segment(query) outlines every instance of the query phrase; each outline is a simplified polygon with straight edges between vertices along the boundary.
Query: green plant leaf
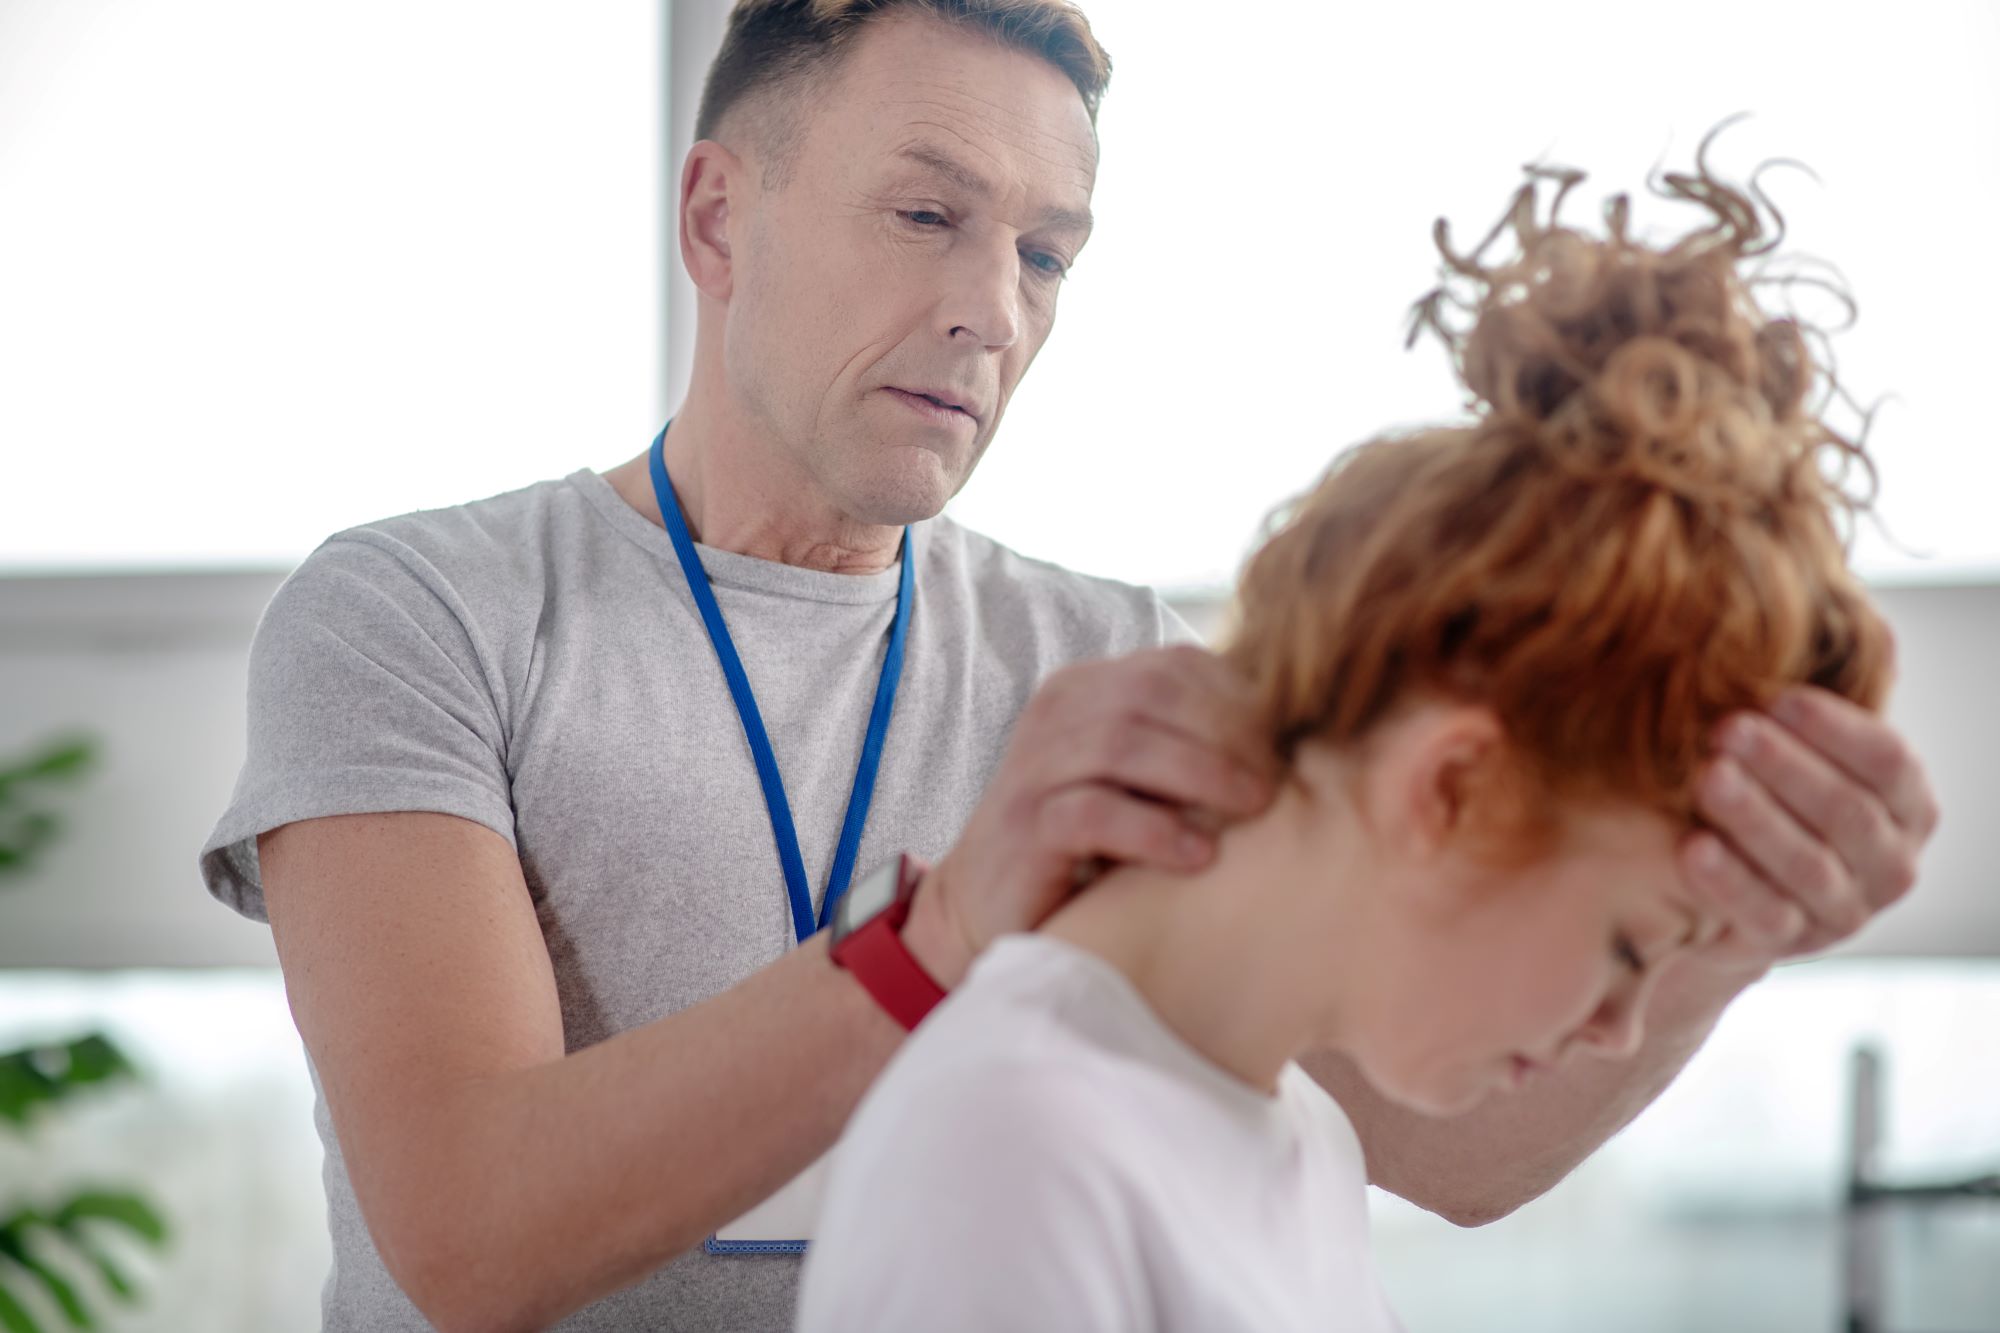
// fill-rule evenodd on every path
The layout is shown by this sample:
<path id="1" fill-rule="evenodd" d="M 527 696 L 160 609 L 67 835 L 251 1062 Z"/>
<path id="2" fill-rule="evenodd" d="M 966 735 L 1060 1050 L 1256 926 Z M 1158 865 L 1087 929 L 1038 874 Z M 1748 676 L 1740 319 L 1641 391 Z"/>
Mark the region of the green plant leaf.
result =
<path id="1" fill-rule="evenodd" d="M 75 736 L 49 743 L 42 750 L 23 759 L 16 760 L 0 771 L 0 790 L 18 783 L 69 779 L 82 775 L 92 767 L 97 757 L 98 744 L 90 737 Z"/>
<path id="2" fill-rule="evenodd" d="M 95 1268 L 106 1286 L 119 1301 L 128 1305 L 136 1302 L 137 1290 L 102 1247 L 79 1225 L 58 1226 L 56 1227 L 68 1241 L 72 1248 Z"/>
<path id="3" fill-rule="evenodd" d="M 0 813 L 0 849 L 6 853 L 5 869 L 10 872 L 25 872 L 31 868 L 43 849 L 53 838 L 53 830 L 31 818 L 12 821 Z"/>
<path id="4" fill-rule="evenodd" d="M 0 1278 L 4 1277 L 10 1261 L 48 1289 L 73 1327 L 91 1329 L 97 1325 L 72 1284 L 36 1257 L 28 1247 L 29 1234 L 37 1227 L 65 1244 L 95 1269 L 116 1300 L 128 1305 L 135 1303 L 140 1293 L 89 1232 L 90 1225 L 117 1224 L 157 1248 L 165 1243 L 170 1232 L 163 1218 L 145 1199 L 128 1192 L 89 1190 L 74 1195 L 51 1216 L 33 1207 L 21 1207 L 0 1223 Z M 14 1326 L 0 1318 L 0 1333 L 13 1333 Z"/>
<path id="5" fill-rule="evenodd" d="M 51 783 L 71 781 L 94 767 L 98 744 L 88 737 L 74 737 L 51 744 L 26 760 L 0 770 L 0 876 L 16 877 L 31 869 L 39 850 L 55 838 L 62 826 L 57 814 L 37 808 L 29 796 L 32 789 Z"/>
<path id="6" fill-rule="evenodd" d="M 117 1047 L 101 1033 L 90 1033 L 67 1044 L 65 1048 L 67 1081 L 73 1085 L 96 1083 L 115 1078 L 136 1076 L 136 1070 Z"/>
<path id="7" fill-rule="evenodd" d="M 0 1053 L 0 1118 L 25 1128 L 39 1105 L 69 1100 L 107 1082 L 139 1078 L 139 1071 L 109 1038 L 97 1032 L 67 1042 L 43 1045 Z"/>
<path id="8" fill-rule="evenodd" d="M 10 1260 L 38 1281 L 62 1310 L 72 1327 L 91 1331 L 97 1327 L 95 1319 L 81 1301 L 75 1289 L 65 1278 L 29 1252 L 19 1232 L 0 1233 L 0 1259 Z"/>
<path id="9" fill-rule="evenodd" d="M 117 1223 L 155 1246 L 163 1246 L 170 1237 L 170 1228 L 162 1216 L 143 1197 L 127 1192 L 89 1191 L 75 1196 L 61 1206 L 50 1220 L 58 1228 L 67 1229 L 80 1219 L 91 1218 Z"/>
<path id="10" fill-rule="evenodd" d="M 39 779 L 76 777 L 88 770 L 94 761 L 97 747 L 91 740 L 79 737 L 58 743 L 28 763 L 24 769 L 26 776 Z"/>
<path id="11" fill-rule="evenodd" d="M 58 816 L 48 811 L 30 810 L 8 817 L 3 836 L 6 845 L 24 850 L 47 843 L 60 831 L 62 824 Z"/>
<path id="12" fill-rule="evenodd" d="M 30 1052 L 22 1051 L 0 1055 L 0 1116 L 19 1126 L 24 1126 L 33 1107 L 37 1104 L 52 1100 L 57 1096 L 49 1079 L 34 1066 L 29 1058 Z"/>
<path id="13" fill-rule="evenodd" d="M 143 1199 L 132 1193 L 94 1190 L 77 1193 L 51 1216 L 29 1206 L 18 1209 L 0 1225 L 0 1278 L 4 1278 L 9 1261 L 46 1288 L 73 1328 L 93 1331 L 98 1323 L 72 1283 L 32 1252 L 28 1244 L 29 1233 L 38 1228 L 62 1242 L 93 1266 L 117 1301 L 130 1305 L 136 1301 L 137 1290 L 85 1229 L 90 1222 L 115 1222 L 156 1246 L 163 1243 L 168 1232 L 162 1217 Z M 0 1333 L 13 1333 L 13 1325 L 0 1320 Z M 34 1323 L 22 1308 L 20 1313 L 31 1329 Z"/>
<path id="14" fill-rule="evenodd" d="M 6 1333 L 43 1333 L 41 1327 L 11 1293 L 3 1280 L 0 1280 L 0 1329 L 4 1329 Z"/>
<path id="15" fill-rule="evenodd" d="M 0 1246 L 18 1243 L 20 1237 L 29 1226 L 42 1224 L 44 1219 L 37 1209 L 30 1207 L 21 1207 L 0 1223 Z"/>

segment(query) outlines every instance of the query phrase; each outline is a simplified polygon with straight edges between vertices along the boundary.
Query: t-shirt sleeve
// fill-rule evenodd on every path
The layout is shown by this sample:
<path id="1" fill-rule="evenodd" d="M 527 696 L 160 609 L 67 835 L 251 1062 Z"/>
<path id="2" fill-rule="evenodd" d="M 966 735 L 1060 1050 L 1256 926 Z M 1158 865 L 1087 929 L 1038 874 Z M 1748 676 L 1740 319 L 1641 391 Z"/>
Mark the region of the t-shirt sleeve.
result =
<path id="1" fill-rule="evenodd" d="M 1191 644 L 1197 646 L 1208 646 L 1200 633 L 1164 599 L 1155 594 L 1154 602 L 1159 623 L 1158 632 L 1158 643 L 1163 646 L 1182 644 Z"/>
<path id="2" fill-rule="evenodd" d="M 933 1333 L 1025 1333 L 1030 1330 L 1085 1329 L 1122 1333 L 1156 1326 L 1137 1240 L 1114 1169 L 1092 1146 L 1089 1128 L 1104 1123 L 1106 1111 L 1053 1071 L 1000 1068 L 953 1080 L 933 1079 L 917 1089 L 889 1088 L 894 1104 L 865 1106 L 836 1156 L 825 1203 L 803 1276 L 797 1333 Z"/>
<path id="3" fill-rule="evenodd" d="M 231 801 L 200 852 L 200 871 L 211 894 L 247 917 L 268 921 L 257 862 L 256 837 L 293 821 L 343 814 L 422 811 L 456 814 L 515 839 L 495 665 L 464 602 L 446 578 L 416 550 L 377 529 L 358 529 L 325 542 L 286 580 L 260 620 L 249 656 L 246 756 Z"/>

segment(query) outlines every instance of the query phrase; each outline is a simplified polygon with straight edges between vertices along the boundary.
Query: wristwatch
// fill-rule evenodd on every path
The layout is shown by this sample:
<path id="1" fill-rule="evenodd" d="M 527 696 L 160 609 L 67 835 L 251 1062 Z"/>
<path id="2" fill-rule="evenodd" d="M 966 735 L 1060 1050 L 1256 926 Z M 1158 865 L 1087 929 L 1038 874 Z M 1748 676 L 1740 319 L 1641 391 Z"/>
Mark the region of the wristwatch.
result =
<path id="1" fill-rule="evenodd" d="M 831 929 L 829 955 L 834 964 L 850 971 L 879 1004 L 907 1030 L 912 1030 L 947 994 L 906 948 L 901 934 L 923 873 L 923 865 L 906 853 L 852 884 L 837 906 Z"/>

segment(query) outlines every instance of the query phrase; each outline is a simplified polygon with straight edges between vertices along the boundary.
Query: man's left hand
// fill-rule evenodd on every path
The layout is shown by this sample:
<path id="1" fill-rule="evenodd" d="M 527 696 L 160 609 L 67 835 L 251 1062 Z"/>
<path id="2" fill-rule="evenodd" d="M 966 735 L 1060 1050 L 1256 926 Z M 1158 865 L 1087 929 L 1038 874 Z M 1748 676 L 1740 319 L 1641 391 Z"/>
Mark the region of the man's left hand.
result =
<path id="1" fill-rule="evenodd" d="M 1724 933 L 1705 950 L 1710 961 L 1761 971 L 1775 961 L 1821 951 L 1851 936 L 1912 887 L 1921 850 L 1938 825 L 1939 807 L 1921 765 L 1906 741 L 1880 717 L 1828 691 L 1808 687 L 1787 692 L 1765 713 L 1742 713 L 1725 721 L 1718 736 L 1718 754 L 1698 780 L 1698 807 L 1712 828 L 1691 835 L 1682 848 L 1682 872 L 1691 888 L 1727 922 Z"/>

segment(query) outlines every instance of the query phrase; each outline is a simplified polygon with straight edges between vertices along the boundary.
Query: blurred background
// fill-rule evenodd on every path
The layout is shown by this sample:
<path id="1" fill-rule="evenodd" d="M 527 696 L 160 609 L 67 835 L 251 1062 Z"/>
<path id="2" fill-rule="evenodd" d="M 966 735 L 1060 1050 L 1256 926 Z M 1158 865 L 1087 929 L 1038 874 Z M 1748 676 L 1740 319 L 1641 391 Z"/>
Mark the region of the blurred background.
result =
<path id="1" fill-rule="evenodd" d="M 329 533 L 372 518 L 479 497 L 637 454 L 680 397 L 693 330 L 669 227 L 678 167 L 727 0 L 563 6 L 460 0 L 311 6 L 254 0 L 0 0 L 0 1328 L 311 1330 L 328 1256 L 310 1088 L 267 932 L 208 899 L 193 854 L 226 801 L 242 753 L 244 656 L 259 611 L 287 570 Z M 1913 896 L 1832 958 L 1785 967 L 1742 999 L 1675 1087 L 1561 1188 L 1498 1225 L 1462 1232 L 1386 1197 L 1376 1201 L 1383 1269 L 1411 1333 L 2000 1331 L 2000 1200 L 1956 1196 L 1848 1205 L 1858 1155 L 1866 1186 L 1974 1184 L 2000 1167 L 2000 707 L 2000 456 L 1990 396 L 2000 272 L 1977 256 L 2000 196 L 2000 8 L 1986 0 L 1509 5 L 1087 0 L 1117 70 L 1103 110 L 1097 234 L 1064 290 L 1062 320 L 954 515 L 1033 556 L 1160 588 L 1204 627 L 1266 514 L 1348 443 L 1457 409 L 1442 351 L 1400 347 L 1406 308 L 1433 280 L 1432 220 L 1480 235 L 1531 160 L 1590 170 L 1578 219 L 1738 110 L 1755 113 L 1716 144 L 1726 172 L 1789 156 L 1813 168 L 1767 176 L 1798 250 L 1835 262 L 1860 304 L 1859 324 L 1835 340 L 1842 378 L 1878 415 L 1882 523 L 1858 534 L 1857 557 L 1900 636 L 1901 678 L 1891 712 L 1925 757 L 1947 813 Z M 1641 226 L 1686 226 L 1673 207 L 1639 199 Z"/>

